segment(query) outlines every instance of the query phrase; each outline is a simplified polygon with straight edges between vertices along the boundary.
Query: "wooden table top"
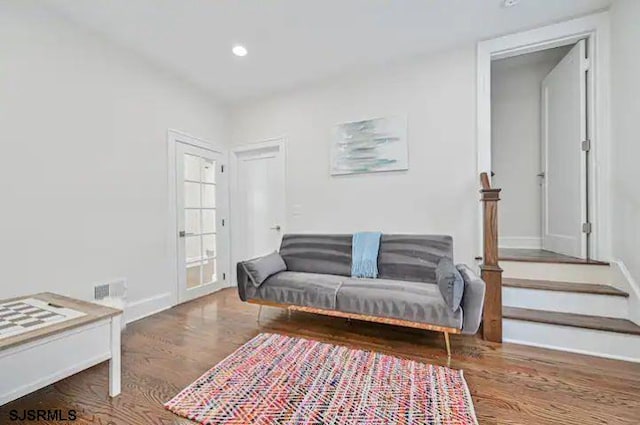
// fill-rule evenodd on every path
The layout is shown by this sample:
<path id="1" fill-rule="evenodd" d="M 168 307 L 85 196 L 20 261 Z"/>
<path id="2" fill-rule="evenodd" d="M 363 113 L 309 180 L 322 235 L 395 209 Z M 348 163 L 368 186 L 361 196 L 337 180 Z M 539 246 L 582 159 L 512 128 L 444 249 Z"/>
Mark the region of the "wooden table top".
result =
<path id="1" fill-rule="evenodd" d="M 122 314 L 122 310 L 117 309 L 48 292 L 0 300 L 0 304 L 30 298 L 36 299 L 85 313 L 84 316 L 53 324 L 48 326 L 5 338 L 0 339 L 0 351 L 22 344 L 63 332 L 101 320 Z"/>

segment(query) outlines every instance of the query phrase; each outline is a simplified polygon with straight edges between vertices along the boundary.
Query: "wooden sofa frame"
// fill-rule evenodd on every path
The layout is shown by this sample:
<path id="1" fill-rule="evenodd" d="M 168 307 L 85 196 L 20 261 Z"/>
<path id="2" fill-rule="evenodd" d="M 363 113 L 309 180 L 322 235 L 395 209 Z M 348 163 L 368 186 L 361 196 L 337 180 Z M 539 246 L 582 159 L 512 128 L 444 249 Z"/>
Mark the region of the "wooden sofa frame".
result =
<path id="1" fill-rule="evenodd" d="M 440 326 L 391 318 L 382 317 L 358 314 L 318 308 L 276 303 L 260 300 L 247 300 L 248 303 L 259 305 L 259 310 L 257 319 L 259 323 L 262 306 L 278 307 L 286 309 L 290 312 L 297 311 L 318 314 L 335 317 L 373 322 L 432 331 L 442 332 L 444 335 L 448 359 L 451 357 L 450 339 L 449 334 L 461 334 L 461 329 Z"/>

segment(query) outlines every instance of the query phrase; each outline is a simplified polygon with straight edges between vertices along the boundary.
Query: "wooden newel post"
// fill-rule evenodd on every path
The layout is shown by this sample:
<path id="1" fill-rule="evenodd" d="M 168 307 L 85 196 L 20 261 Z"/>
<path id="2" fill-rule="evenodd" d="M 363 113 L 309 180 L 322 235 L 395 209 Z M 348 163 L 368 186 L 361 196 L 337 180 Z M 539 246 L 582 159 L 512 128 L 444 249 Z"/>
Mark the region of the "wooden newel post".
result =
<path id="1" fill-rule="evenodd" d="M 502 342 L 502 270 L 499 266 L 498 247 L 498 205 L 501 189 L 491 188 L 487 174 L 482 172 L 481 177 L 482 187 L 480 191 L 483 208 L 483 263 L 481 267 L 481 275 L 486 284 L 486 293 L 483 316 L 483 339 L 494 342 Z"/>

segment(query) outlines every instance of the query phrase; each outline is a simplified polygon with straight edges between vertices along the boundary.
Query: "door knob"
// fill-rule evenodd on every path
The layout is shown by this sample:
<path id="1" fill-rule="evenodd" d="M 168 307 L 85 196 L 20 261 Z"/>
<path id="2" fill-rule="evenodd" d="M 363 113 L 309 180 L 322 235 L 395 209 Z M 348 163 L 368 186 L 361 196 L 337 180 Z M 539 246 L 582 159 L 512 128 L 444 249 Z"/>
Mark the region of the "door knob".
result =
<path id="1" fill-rule="evenodd" d="M 186 236 L 196 235 L 194 234 L 196 233 L 188 233 L 183 230 L 181 231 L 179 231 L 179 237 L 184 238 Z"/>
<path id="2" fill-rule="evenodd" d="M 545 172 L 541 172 L 536 175 L 539 177 L 544 178 L 545 176 Z"/>
<path id="3" fill-rule="evenodd" d="M 270 228 L 270 229 L 274 230 L 279 231 L 281 230 L 281 226 L 280 225 L 276 225 Z"/>

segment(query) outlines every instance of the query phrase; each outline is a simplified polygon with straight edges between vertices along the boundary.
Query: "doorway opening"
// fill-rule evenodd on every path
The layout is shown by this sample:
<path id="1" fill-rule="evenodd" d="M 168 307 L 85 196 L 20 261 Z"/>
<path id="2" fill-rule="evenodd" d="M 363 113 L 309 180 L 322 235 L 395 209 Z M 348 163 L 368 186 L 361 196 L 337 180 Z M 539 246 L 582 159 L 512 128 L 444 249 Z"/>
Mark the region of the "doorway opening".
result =
<path id="1" fill-rule="evenodd" d="M 503 259 L 528 257 L 532 260 L 591 260 L 589 239 L 592 229 L 589 198 L 589 158 L 590 144 L 589 123 L 591 111 L 589 106 L 591 79 L 588 43 L 589 39 L 585 37 L 569 44 L 491 61 L 491 151 L 494 185 L 502 188 L 499 247 Z"/>
<path id="2" fill-rule="evenodd" d="M 610 20 L 607 11 L 518 33 L 511 34 L 479 42 L 477 53 L 477 106 L 476 110 L 477 132 L 477 172 L 490 174 L 494 170 L 492 142 L 493 125 L 491 101 L 492 95 L 492 61 L 509 58 L 564 46 L 574 46 L 584 39 L 588 68 L 586 75 L 587 135 L 585 146 L 588 150 L 586 157 L 587 205 L 588 222 L 583 228 L 588 231 L 586 253 L 580 261 L 587 262 L 610 261 L 612 257 L 611 246 L 610 159 L 611 155 L 610 114 Z M 482 250 L 482 213 L 480 205 L 478 211 L 478 250 Z M 508 195 L 503 190 L 501 204 Z M 503 223 L 498 223 L 502 237 Z M 578 149 L 578 153 L 583 147 L 583 140 Z"/>

